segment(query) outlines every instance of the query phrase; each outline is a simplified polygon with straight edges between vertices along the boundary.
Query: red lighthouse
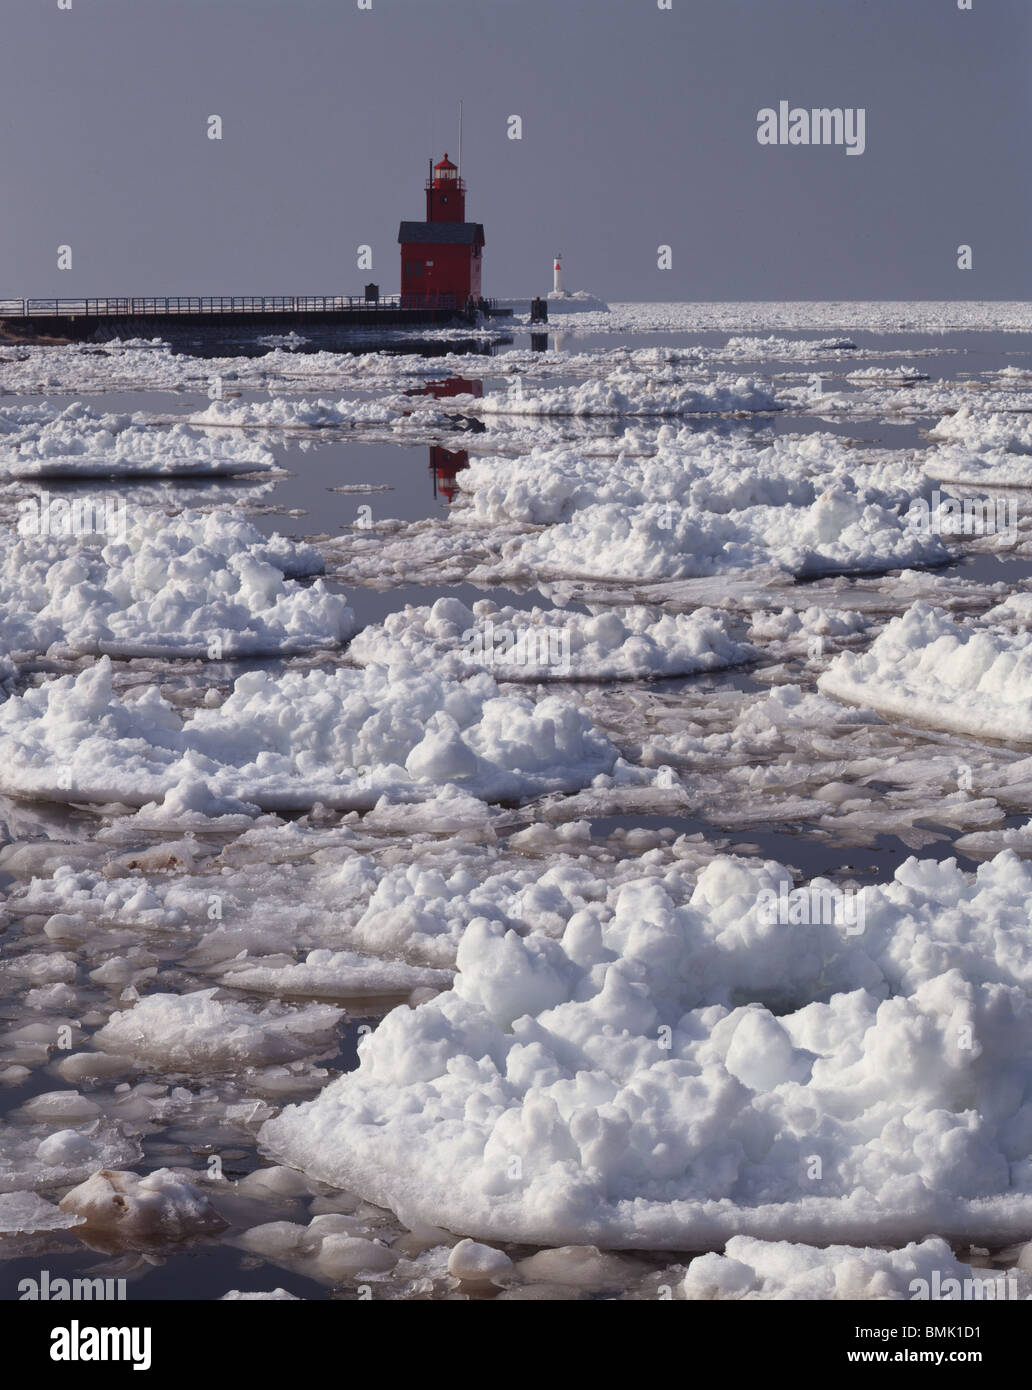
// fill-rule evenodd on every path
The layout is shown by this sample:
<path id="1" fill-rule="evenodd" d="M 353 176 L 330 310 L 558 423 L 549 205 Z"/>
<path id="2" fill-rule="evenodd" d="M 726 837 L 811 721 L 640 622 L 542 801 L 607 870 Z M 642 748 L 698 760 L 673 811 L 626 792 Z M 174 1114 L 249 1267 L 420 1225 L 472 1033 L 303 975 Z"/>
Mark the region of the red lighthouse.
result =
<path id="1" fill-rule="evenodd" d="M 401 249 L 401 285 L 402 307 L 465 309 L 468 299 L 480 299 L 482 252 L 485 241 L 483 225 L 465 221 L 465 186 L 458 169 L 446 155 L 433 169 L 426 185 L 426 220 L 422 222 L 402 221 L 398 236 Z"/>

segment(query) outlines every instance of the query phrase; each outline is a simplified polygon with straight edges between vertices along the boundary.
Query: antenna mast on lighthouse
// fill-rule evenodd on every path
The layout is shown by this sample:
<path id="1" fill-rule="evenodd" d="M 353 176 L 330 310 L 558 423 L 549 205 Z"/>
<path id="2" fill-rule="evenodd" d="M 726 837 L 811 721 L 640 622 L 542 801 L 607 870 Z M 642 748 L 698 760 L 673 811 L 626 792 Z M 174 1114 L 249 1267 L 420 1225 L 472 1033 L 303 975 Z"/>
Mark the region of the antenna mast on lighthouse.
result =
<path id="1" fill-rule="evenodd" d="M 463 115 L 463 104 L 460 99 L 459 106 L 458 150 L 458 158 L 457 179 L 461 180 L 462 174 L 462 137 Z"/>

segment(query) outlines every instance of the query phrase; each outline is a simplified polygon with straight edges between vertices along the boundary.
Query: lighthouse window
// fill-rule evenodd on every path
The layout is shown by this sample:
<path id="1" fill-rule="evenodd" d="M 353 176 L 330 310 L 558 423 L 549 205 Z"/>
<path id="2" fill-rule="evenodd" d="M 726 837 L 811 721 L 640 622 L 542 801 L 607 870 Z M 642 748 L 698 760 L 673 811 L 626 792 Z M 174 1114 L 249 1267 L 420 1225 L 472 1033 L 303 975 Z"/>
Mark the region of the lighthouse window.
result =
<path id="1" fill-rule="evenodd" d="M 434 266 L 434 260 L 427 260 L 424 264 L 429 268 Z"/>

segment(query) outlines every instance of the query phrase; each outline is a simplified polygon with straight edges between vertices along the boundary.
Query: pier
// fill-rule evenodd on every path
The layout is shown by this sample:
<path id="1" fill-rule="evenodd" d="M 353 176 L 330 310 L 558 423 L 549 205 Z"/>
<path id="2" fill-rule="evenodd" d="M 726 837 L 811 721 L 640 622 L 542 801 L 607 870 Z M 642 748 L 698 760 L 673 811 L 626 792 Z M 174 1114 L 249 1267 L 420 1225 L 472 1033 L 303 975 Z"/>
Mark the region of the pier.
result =
<path id="1" fill-rule="evenodd" d="M 406 294 L 403 305 L 401 296 L 367 298 L 359 296 L 256 296 L 142 297 L 63 299 L 0 299 L 0 340 L 28 342 L 100 341 L 128 337 L 181 336 L 193 334 L 235 336 L 295 331 L 400 328 L 436 325 L 475 325 L 481 316 L 505 316 L 511 312 L 486 299 L 460 304 L 454 295 L 430 295 L 419 298 Z"/>

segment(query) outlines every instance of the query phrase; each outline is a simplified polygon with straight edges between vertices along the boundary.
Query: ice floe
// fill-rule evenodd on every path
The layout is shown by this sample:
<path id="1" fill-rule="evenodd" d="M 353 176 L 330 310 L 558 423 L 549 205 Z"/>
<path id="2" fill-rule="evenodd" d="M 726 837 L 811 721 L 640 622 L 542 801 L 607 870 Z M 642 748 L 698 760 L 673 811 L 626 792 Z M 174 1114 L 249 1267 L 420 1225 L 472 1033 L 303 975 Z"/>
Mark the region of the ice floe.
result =
<path id="1" fill-rule="evenodd" d="M 408 1223 L 428 1221 L 474 1238 L 682 1249 L 740 1234 L 817 1241 L 872 1239 L 898 1245 L 934 1229 L 946 1236 L 1020 1236 L 1032 1215 L 1032 1172 L 1026 1154 L 1030 1041 L 1028 867 L 1008 854 L 981 869 L 974 889 L 954 864 L 907 862 L 892 884 L 863 890 L 863 931 L 851 931 L 840 893 L 817 923 L 814 911 L 774 923 L 760 908 L 762 889 L 785 879 L 779 867 L 718 860 L 704 870 L 686 907 L 675 908 L 659 884 L 625 887 L 612 913 L 588 908 L 571 917 L 559 938 L 519 934 L 485 918 L 470 923 L 459 945 L 456 986 L 416 1009 L 395 1010 L 361 1046 L 359 1070 L 334 1082 L 312 1103 L 287 1110 L 264 1126 L 260 1139 L 274 1156 L 395 1210 Z"/>
<path id="2" fill-rule="evenodd" d="M 140 1065 L 157 1064 L 178 1072 L 209 1072 L 281 1063 L 331 1048 L 340 1015 L 337 1009 L 324 1005 L 310 1005 L 293 1010 L 273 1002 L 260 1012 L 236 1001 L 219 1001 L 215 988 L 184 995 L 150 994 L 127 1010 L 115 1013 L 94 1036 L 94 1043 L 101 1051 L 128 1058 Z"/>
<path id="3" fill-rule="evenodd" d="M 35 479 L 59 478 L 212 477 L 270 471 L 276 461 L 269 450 L 234 437 L 220 442 L 181 422 L 164 429 L 151 426 L 144 415 L 99 414 L 80 401 L 55 414 L 42 406 L 0 407 L 0 478 Z"/>
<path id="4" fill-rule="evenodd" d="M 1032 488 L 1032 457 L 1000 450 L 994 450 L 974 455 L 965 449 L 948 447 L 929 452 L 924 466 L 928 476 L 945 482 L 987 488 Z"/>
<path id="5" fill-rule="evenodd" d="M 221 982 L 230 987 L 288 998 L 297 996 L 353 1000 L 363 996 L 386 997 L 408 994 L 418 988 L 446 987 L 451 981 L 451 972 L 429 969 L 352 952 L 321 949 L 309 952 L 304 960 L 296 963 L 287 958 L 235 959 L 226 963 L 220 974 Z"/>
<path id="6" fill-rule="evenodd" d="M 0 1235 L 32 1233 L 68 1229 L 82 1224 L 84 1219 L 75 1213 L 64 1210 L 28 1191 L 0 1193 Z"/>
<path id="7" fill-rule="evenodd" d="M 1002 451 L 1023 454 L 1032 454 L 1032 420 L 1027 416 L 1018 416 L 990 412 L 965 404 L 956 411 L 940 419 L 929 432 L 930 438 L 960 446 L 974 453 Z"/>
<path id="8" fill-rule="evenodd" d="M 267 541 L 248 521 L 231 513 L 184 513 L 174 519 L 155 511 L 120 511 L 106 535 L 59 535 L 54 513 L 60 499 L 52 499 L 43 507 L 43 528 L 38 505 L 32 513 L 38 535 L 23 524 L 20 535 L 6 537 L 0 580 L 0 651 L 45 652 L 55 645 L 75 653 L 220 657 L 271 654 L 337 645 L 354 631 L 354 615 L 344 598 L 328 591 L 322 581 L 306 587 L 283 575 L 319 572 L 324 564 L 314 549 L 276 536 Z M 75 503 L 65 503 L 61 515 L 75 520 Z M 113 518 L 105 511 L 104 526 Z"/>
<path id="9" fill-rule="evenodd" d="M 734 1236 L 728 1241 L 724 1253 L 700 1256 L 691 1262 L 680 1289 L 688 1300 L 857 1300 L 988 1299 L 1027 1298 L 1032 1294 L 1032 1278 L 1024 1270 L 975 1268 L 960 1261 L 941 1237 L 913 1243 L 898 1250 L 836 1245 L 823 1248 L 783 1241 L 764 1241 L 745 1236 Z"/>
<path id="10" fill-rule="evenodd" d="M 502 694 L 486 671 L 462 681 L 439 678 L 415 666 L 288 674 L 276 680 L 263 671 L 241 676 L 220 708 L 200 708 L 185 722 L 153 685 L 131 703 L 113 693 L 111 663 L 105 658 L 77 677 L 61 677 L 0 704 L 0 784 L 9 793 L 63 800 L 141 805 L 159 800 L 182 780 L 203 781 L 225 812 L 240 812 L 243 802 L 264 809 L 308 808 L 318 802 L 338 808 L 370 809 L 384 794 L 403 800 L 424 800 L 449 781 L 485 800 L 520 799 L 547 791 L 582 787 L 601 777 L 642 780 L 574 704 L 552 695 L 538 701 Z"/>
<path id="11" fill-rule="evenodd" d="M 955 412 L 940 419 L 928 434 L 938 446 L 927 453 L 924 466 L 929 476 L 947 482 L 994 488 L 1032 488 L 1032 432 L 1027 415 L 992 413 L 966 405 Z"/>
<path id="12" fill-rule="evenodd" d="M 131 1172 L 102 1169 L 66 1193 L 59 1204 L 61 1210 L 78 1217 L 85 1223 L 80 1234 L 96 1245 L 98 1241 L 115 1248 L 144 1244 L 160 1244 L 224 1230 L 227 1224 L 204 1194 L 188 1180 L 164 1167 L 141 1176 Z"/>
<path id="13" fill-rule="evenodd" d="M 477 601 L 471 609 L 454 598 L 441 598 L 430 607 L 412 608 L 390 615 L 384 624 L 364 629 L 352 640 L 347 653 L 361 665 L 407 661 L 458 677 L 484 666 L 500 681 L 532 681 L 563 679 L 635 679 L 696 673 L 742 664 L 755 654 L 751 647 L 733 636 L 726 616 L 708 608 L 688 614 L 664 615 L 657 610 L 631 608 L 602 610 L 588 617 L 575 611 L 499 607 L 488 599 Z"/>
<path id="14" fill-rule="evenodd" d="M 95 1118 L 81 1122 L 78 1128 L 55 1129 L 46 1123 L 17 1124 L 10 1122 L 0 1125 L 0 1194 L 66 1186 L 83 1181 L 100 1168 L 114 1168 L 134 1164 L 143 1155 L 139 1140 L 120 1123 Z"/>
<path id="15" fill-rule="evenodd" d="M 487 451 L 456 476 L 462 499 L 443 519 L 377 523 L 375 536 L 359 529 L 350 537 L 321 539 L 329 561 L 348 582 L 381 584 L 394 575 L 429 582 L 502 582 L 586 578 L 610 584 L 620 581 L 676 583 L 691 578 L 764 570 L 788 576 L 942 563 L 951 553 L 933 523 L 934 488 L 921 467 L 918 451 L 862 450 L 826 433 L 756 442 L 664 427 L 648 439 L 637 433 L 608 447 L 531 445 L 529 452 L 511 458 Z"/>
<path id="16" fill-rule="evenodd" d="M 868 502 L 840 485 L 832 485 L 807 506 L 757 506 L 721 515 L 657 502 L 631 507 L 609 502 L 581 508 L 570 521 L 551 526 L 538 533 L 504 542 L 499 560 L 474 569 L 473 578 L 535 576 L 548 579 L 561 577 L 627 580 L 675 580 L 741 571 L 771 571 L 803 576 L 840 572 L 885 569 L 944 561 L 949 552 L 937 535 L 911 527 L 897 512 L 876 502 Z"/>
<path id="17" fill-rule="evenodd" d="M 690 432 L 667 425 L 650 437 L 631 434 L 613 441 L 608 456 L 589 451 L 586 447 L 537 447 L 515 459 L 489 455 L 475 459 L 457 477 L 458 488 L 472 500 L 472 515 L 479 521 L 498 523 L 508 521 L 539 525 L 569 520 L 577 510 L 605 502 L 637 507 L 648 503 L 673 503 L 722 516 L 756 506 L 803 506 L 813 503 L 823 490 L 834 483 L 852 490 L 870 489 L 867 500 L 900 506 L 925 487 L 921 471 L 910 455 L 851 448 L 839 438 L 825 433 L 779 437 L 769 442 L 727 438 L 711 431 Z"/>
<path id="18" fill-rule="evenodd" d="M 927 604 L 918 602 L 905 615 L 890 622 L 865 653 L 842 652 L 818 680 L 818 688 L 825 694 L 871 708 L 888 717 L 912 721 L 948 731 L 1021 742 L 1032 742 L 1032 640 L 1026 631 L 1013 634 L 999 628 L 963 624 Z"/>
<path id="19" fill-rule="evenodd" d="M 205 410 L 189 416 L 189 425 L 220 428 L 298 430 L 345 429 L 373 425 L 389 425 L 402 421 L 411 411 L 411 403 L 405 397 L 383 397 L 369 401 L 347 400 L 295 400 L 279 397 L 268 401 L 229 402 L 217 400 Z M 425 412 L 427 420 L 437 417 L 444 421 L 447 417 L 431 408 Z"/>
<path id="20" fill-rule="evenodd" d="M 307 1225 L 286 1221 L 275 1221 L 251 1228 L 235 1239 L 235 1243 L 248 1252 L 323 1283 L 333 1284 L 359 1275 L 376 1276 L 392 1269 L 399 1256 L 384 1244 L 355 1232 L 363 1229 L 362 1224 L 341 1213 L 327 1213 L 314 1217 Z"/>
<path id="21" fill-rule="evenodd" d="M 769 387 L 752 379 L 718 374 L 713 380 L 684 384 L 676 377 L 669 382 L 654 381 L 647 377 L 617 372 L 600 381 L 589 381 L 577 386 L 527 391 L 519 381 L 511 382 L 505 394 L 495 393 L 482 396 L 457 396 L 447 401 L 450 407 L 481 415 L 578 416 L 675 416 L 700 414 L 774 411 L 780 408 Z"/>

